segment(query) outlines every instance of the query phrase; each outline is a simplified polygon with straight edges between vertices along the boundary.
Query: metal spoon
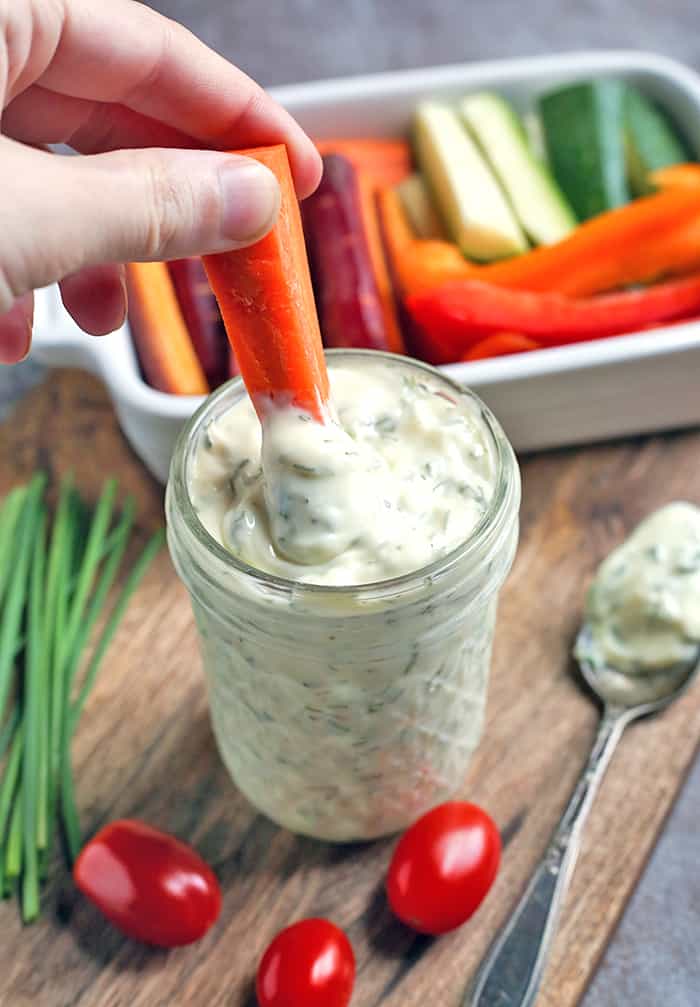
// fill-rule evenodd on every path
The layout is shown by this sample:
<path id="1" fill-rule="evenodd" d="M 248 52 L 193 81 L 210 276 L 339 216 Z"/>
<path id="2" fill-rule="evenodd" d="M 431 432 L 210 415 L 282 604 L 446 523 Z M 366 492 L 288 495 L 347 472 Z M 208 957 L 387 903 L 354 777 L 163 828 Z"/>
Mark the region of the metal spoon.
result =
<path id="1" fill-rule="evenodd" d="M 542 859 L 510 920 L 487 954 L 479 969 L 463 1003 L 465 1007 L 532 1007 L 538 992 L 550 943 L 580 845 L 581 830 L 610 759 L 625 728 L 634 720 L 660 711 L 685 692 L 700 668 L 700 646 L 691 661 L 653 674 L 633 674 L 609 668 L 597 668 L 583 659 L 580 668 L 586 683 L 603 704 L 603 714 L 590 756 L 578 783 Z M 580 631 L 579 641 L 585 644 L 589 631 L 585 624 Z"/>

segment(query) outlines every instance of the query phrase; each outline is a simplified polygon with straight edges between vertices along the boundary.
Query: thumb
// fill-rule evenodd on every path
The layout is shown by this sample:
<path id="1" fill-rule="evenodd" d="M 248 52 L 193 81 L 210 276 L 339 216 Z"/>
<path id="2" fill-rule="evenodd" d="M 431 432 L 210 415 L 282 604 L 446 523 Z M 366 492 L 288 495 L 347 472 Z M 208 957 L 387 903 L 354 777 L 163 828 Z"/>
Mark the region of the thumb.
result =
<path id="1" fill-rule="evenodd" d="M 0 147 L 0 207 L 0 312 L 8 310 L 21 294 L 61 279 L 88 265 L 133 261 L 152 261 L 228 250 L 253 243 L 270 230 L 276 218 L 281 198 L 275 176 L 258 161 L 236 155 L 205 151 L 150 149 L 71 157 L 51 154 L 1 138 Z"/>

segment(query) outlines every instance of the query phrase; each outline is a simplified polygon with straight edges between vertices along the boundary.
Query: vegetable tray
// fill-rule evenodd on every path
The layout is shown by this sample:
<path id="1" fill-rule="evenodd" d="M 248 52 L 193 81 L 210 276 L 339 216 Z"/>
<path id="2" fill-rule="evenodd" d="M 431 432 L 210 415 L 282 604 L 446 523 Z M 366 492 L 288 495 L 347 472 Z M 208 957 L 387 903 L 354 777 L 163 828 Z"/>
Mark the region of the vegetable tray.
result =
<path id="1" fill-rule="evenodd" d="M 524 452 L 700 424 L 700 396 L 697 392 L 697 376 L 700 372 L 700 323 L 690 322 L 639 333 L 476 362 L 446 365 L 446 371 L 478 392 L 498 416 L 517 451 Z M 645 53 L 611 51 L 572 54 L 421 69 L 289 86 L 277 89 L 275 95 L 314 137 L 406 135 L 417 100 L 424 98 L 455 98 L 476 90 L 496 90 L 523 111 L 538 94 L 569 81 L 613 76 L 633 83 L 679 123 L 695 155 L 700 154 L 700 76 L 672 60 Z M 91 370 L 105 379 L 127 438 L 157 478 L 165 481 L 171 449 L 179 428 L 201 400 L 197 397 L 167 395 L 148 386 L 142 379 L 127 327 L 99 342 L 82 335 L 62 310 L 54 289 L 38 298 L 35 357 L 49 364 L 74 364 Z"/>

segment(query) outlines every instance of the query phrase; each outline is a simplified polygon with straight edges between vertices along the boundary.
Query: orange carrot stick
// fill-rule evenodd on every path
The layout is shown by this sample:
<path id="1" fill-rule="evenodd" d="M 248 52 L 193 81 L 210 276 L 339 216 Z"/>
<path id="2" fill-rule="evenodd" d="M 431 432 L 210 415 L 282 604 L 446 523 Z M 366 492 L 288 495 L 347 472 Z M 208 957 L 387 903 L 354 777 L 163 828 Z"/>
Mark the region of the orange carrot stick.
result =
<path id="1" fill-rule="evenodd" d="M 321 155 L 340 154 L 350 160 L 358 171 L 369 178 L 373 188 L 397 186 L 411 172 L 412 160 L 410 146 L 406 141 L 398 139 L 352 138 L 335 138 L 317 141 L 316 145 Z"/>
<path id="2" fill-rule="evenodd" d="M 677 188 L 700 188 L 700 163 L 682 163 L 668 166 L 655 171 L 649 176 L 649 180 L 653 187 L 663 190 Z"/>
<path id="3" fill-rule="evenodd" d="M 400 354 L 406 352 L 400 326 L 394 293 L 382 239 L 375 196 L 376 191 L 368 176 L 360 171 L 359 178 L 360 196 L 366 236 L 376 284 L 382 309 L 389 351 Z"/>
<path id="4" fill-rule="evenodd" d="M 278 145 L 236 152 L 256 159 L 267 166 L 277 177 L 281 188 L 281 205 L 277 222 L 268 235 L 248 248 L 203 257 L 205 268 L 220 308 L 229 340 L 233 348 L 240 372 L 256 409 L 261 416 L 271 401 L 286 404 L 292 403 L 324 422 L 329 385 L 310 276 L 299 209 L 285 146 Z"/>
<path id="5" fill-rule="evenodd" d="M 126 267 L 129 302 L 129 321 L 137 353 L 147 381 L 152 387 L 171 394 L 184 395 L 201 395 L 209 392 L 209 386 L 187 330 L 166 263 L 130 263 Z"/>

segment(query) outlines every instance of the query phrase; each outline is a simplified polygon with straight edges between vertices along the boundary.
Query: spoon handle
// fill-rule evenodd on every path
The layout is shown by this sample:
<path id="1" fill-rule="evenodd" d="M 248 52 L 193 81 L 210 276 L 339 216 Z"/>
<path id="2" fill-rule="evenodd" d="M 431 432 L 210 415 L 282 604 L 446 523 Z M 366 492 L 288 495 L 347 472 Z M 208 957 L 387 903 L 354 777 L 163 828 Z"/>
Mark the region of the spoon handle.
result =
<path id="1" fill-rule="evenodd" d="M 535 1001 L 562 900 L 568 885 L 580 844 L 581 829 L 606 768 L 627 722 L 624 712 L 606 709 L 587 763 L 547 849 L 509 922 L 494 943 L 481 965 L 464 1001 L 464 1007 L 531 1007 Z"/>

